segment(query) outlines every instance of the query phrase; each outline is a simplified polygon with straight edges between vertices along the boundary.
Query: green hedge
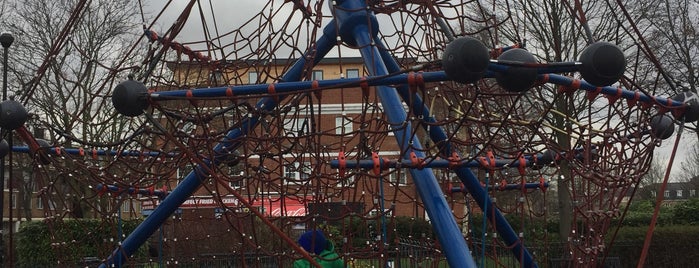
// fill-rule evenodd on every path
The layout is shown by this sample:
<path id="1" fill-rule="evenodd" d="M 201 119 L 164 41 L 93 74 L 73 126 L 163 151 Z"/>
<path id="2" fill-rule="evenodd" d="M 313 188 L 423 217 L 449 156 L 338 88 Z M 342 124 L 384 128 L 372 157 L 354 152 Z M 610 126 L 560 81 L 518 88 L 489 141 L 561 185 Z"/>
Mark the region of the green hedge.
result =
<path id="1" fill-rule="evenodd" d="M 699 252 L 697 245 L 699 238 L 699 226 L 691 225 L 675 225 L 673 226 L 659 226 L 655 228 L 649 249 L 647 258 L 645 263 L 645 267 L 696 267 L 696 261 L 699 260 Z M 648 226 L 639 227 L 621 227 L 613 245 L 609 250 L 609 256 L 619 257 L 622 267 L 636 267 L 640 256 Z"/>
<path id="2" fill-rule="evenodd" d="M 40 267 L 85 265 L 85 258 L 97 258 L 102 259 L 114 250 L 118 233 L 116 223 L 112 224 L 107 222 L 90 219 L 76 219 L 55 222 L 50 225 L 43 221 L 24 222 L 20 227 L 16 240 L 17 266 L 22 267 Z M 122 227 L 123 234 L 128 234 L 139 224 L 141 220 L 124 220 Z M 143 254 L 144 250 L 140 250 L 137 255 Z"/>

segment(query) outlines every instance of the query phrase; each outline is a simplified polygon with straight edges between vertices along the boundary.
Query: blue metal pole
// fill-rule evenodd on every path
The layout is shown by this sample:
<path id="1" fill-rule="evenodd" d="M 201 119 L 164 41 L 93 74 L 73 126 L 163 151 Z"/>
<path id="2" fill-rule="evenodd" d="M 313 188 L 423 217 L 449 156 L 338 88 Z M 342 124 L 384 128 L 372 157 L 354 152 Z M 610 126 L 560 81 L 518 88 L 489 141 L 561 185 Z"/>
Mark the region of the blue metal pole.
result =
<path id="1" fill-rule="evenodd" d="M 426 211 L 431 221 L 437 237 L 442 245 L 448 262 L 451 267 L 476 267 L 475 263 L 443 194 L 431 169 L 427 168 L 424 169 L 410 169 L 417 191 L 424 203 Z M 379 52 L 372 39 L 378 31 L 378 23 L 373 14 L 367 12 L 366 3 L 361 0 L 336 1 L 341 7 L 333 8 L 335 17 L 339 25 L 339 33 L 343 40 L 360 48 L 360 52 L 364 60 L 369 73 L 373 75 L 386 75 L 388 72 Z M 399 146 L 404 154 L 403 158 L 407 158 L 412 146 L 417 157 L 424 157 L 424 153 L 420 152 L 421 145 L 418 138 L 410 135 L 411 126 L 398 95 L 393 87 L 379 86 L 376 91 L 383 106 L 385 115 L 392 126 L 405 125 L 405 128 L 393 128 Z"/>
<path id="2" fill-rule="evenodd" d="M 54 155 L 64 154 L 75 155 L 90 156 L 94 155 L 99 156 L 131 156 L 138 157 L 142 156 L 153 157 L 158 157 L 162 156 L 167 157 L 174 157 L 179 156 L 179 153 L 168 153 L 153 151 L 145 151 L 125 150 L 121 151 L 115 150 L 91 149 L 72 148 L 52 147 L 48 147 L 44 150 L 47 154 Z M 12 152 L 27 153 L 33 153 L 30 147 L 26 146 L 12 146 Z"/>
<path id="3" fill-rule="evenodd" d="M 214 153 L 213 161 L 204 159 L 202 165 L 197 165 L 181 182 L 141 224 L 123 241 L 122 245 L 115 250 L 100 267 L 109 267 L 123 263 L 130 256 L 157 230 L 178 207 L 198 189 L 206 178 L 207 172 L 211 166 L 217 165 L 227 157 L 229 152 L 240 145 L 238 138 L 244 135 L 250 130 L 256 126 L 260 118 L 255 115 L 243 121 L 240 127 L 231 130 L 213 149 Z M 316 52 L 313 65 L 317 64 L 330 50 L 336 43 L 336 36 L 335 27 L 331 24 L 324 28 L 323 34 L 316 43 Z M 292 81 L 300 80 L 306 63 L 306 57 L 302 57 L 293 65 L 281 79 L 283 81 Z M 261 99 L 257 104 L 255 108 L 270 111 L 278 105 L 274 98 L 269 97 Z"/>
<path id="4" fill-rule="evenodd" d="M 579 88 L 586 91 L 595 91 L 599 89 L 599 93 L 631 100 L 635 99 L 640 102 L 651 103 L 657 102 L 670 107 L 678 107 L 683 106 L 682 102 L 663 97 L 649 96 L 639 92 L 617 87 L 608 86 L 604 87 L 597 87 L 585 81 L 550 73 L 555 69 L 539 67 L 528 67 L 537 69 L 540 73 L 538 80 L 544 82 L 567 86 L 573 85 L 575 81 L 580 81 Z M 395 85 L 407 84 L 409 80 L 409 74 L 400 74 L 387 77 L 375 76 L 365 78 L 334 79 L 330 80 L 287 82 L 274 84 L 276 92 L 281 95 L 290 94 L 311 89 L 317 81 L 318 88 L 329 89 L 343 87 L 355 87 L 365 82 L 368 86 Z M 244 96 L 267 94 L 270 84 L 261 84 L 257 85 L 249 85 L 206 88 L 187 90 L 177 90 L 151 93 L 149 98 L 155 101 L 178 100 L 190 96 L 194 98 L 222 98 L 234 96 Z M 447 75 L 442 71 L 426 72 L 419 74 L 424 82 L 432 82 L 449 81 Z M 383 58 L 389 72 L 398 72 L 400 69 L 394 59 L 385 51 L 380 49 Z M 491 78 L 495 76 L 495 70 L 503 71 L 511 67 L 491 63 L 484 77 Z M 405 98 L 410 96 L 401 92 L 401 97 Z M 399 92 L 404 90 L 405 86 L 400 86 Z M 418 101 L 413 101 L 414 105 L 422 104 Z M 421 108 L 416 113 L 420 114 L 423 109 Z M 559 68 L 554 71 L 564 71 Z M 381 40 L 376 40 L 377 45 Z"/>
<path id="5" fill-rule="evenodd" d="M 409 159 L 402 159 L 399 164 L 395 161 L 384 159 L 382 165 L 388 168 L 404 167 L 417 168 L 427 167 L 434 168 L 447 168 L 466 167 L 470 168 L 477 167 L 482 167 L 484 164 L 477 160 L 465 161 L 461 159 L 450 160 L 441 158 L 429 157 L 415 163 Z M 563 152 L 559 153 L 542 153 L 533 155 L 523 156 L 521 160 L 516 158 L 496 158 L 493 167 L 511 167 L 515 168 L 524 167 L 530 167 L 538 165 L 548 165 L 560 158 L 565 158 L 566 154 Z M 355 161 L 345 162 L 343 167 L 340 166 L 340 161 L 336 159 L 330 161 L 330 168 L 366 168 L 371 169 L 374 165 L 374 160 L 370 159 L 363 159 Z M 576 150 L 575 158 L 582 160 L 584 156 L 582 148 Z M 488 163 L 488 165 L 492 165 L 493 163 Z"/>
<path id="6" fill-rule="evenodd" d="M 549 187 L 549 183 L 547 182 L 543 182 L 545 183 L 525 183 L 524 185 L 520 184 L 509 184 L 497 186 L 489 187 L 488 190 L 497 190 L 501 191 L 510 190 L 521 190 L 522 188 L 531 189 L 542 188 L 540 189 L 544 190 Z M 463 192 L 467 191 L 466 189 L 459 187 L 451 187 L 451 189 L 450 189 L 452 193 Z"/>
<path id="7" fill-rule="evenodd" d="M 117 193 L 138 194 L 150 196 L 158 196 L 159 198 L 163 198 L 169 194 L 165 189 L 161 189 L 157 190 L 152 188 L 146 188 L 124 187 L 120 187 L 113 185 L 96 184 L 96 190 L 99 192 L 110 192 Z"/>
<path id="8" fill-rule="evenodd" d="M 465 167 L 460 167 L 455 169 L 456 174 L 468 190 L 491 223 L 495 223 L 496 230 L 500 233 L 507 245 L 512 247 L 513 255 L 526 267 L 538 267 L 529 251 L 523 247 L 522 242 L 509 224 L 504 216 L 495 208 L 486 190 L 471 170 Z M 429 123 L 433 123 L 437 121 L 430 115 L 430 111 L 424 104 L 421 98 L 418 94 L 410 94 L 410 92 L 406 87 L 402 87 L 398 91 L 406 102 L 412 99 L 411 109 L 416 116 L 421 116 Z M 443 144 L 440 150 L 444 155 L 449 156 L 455 153 L 460 157 L 458 152 L 452 148 L 448 140 L 448 137 L 441 127 L 433 125 L 430 129 L 426 129 L 435 144 Z M 385 50 L 381 50 L 382 57 L 389 65 L 393 72 L 400 69 L 394 58 Z M 375 42 L 383 47 L 383 45 L 378 38 L 374 38 Z"/>

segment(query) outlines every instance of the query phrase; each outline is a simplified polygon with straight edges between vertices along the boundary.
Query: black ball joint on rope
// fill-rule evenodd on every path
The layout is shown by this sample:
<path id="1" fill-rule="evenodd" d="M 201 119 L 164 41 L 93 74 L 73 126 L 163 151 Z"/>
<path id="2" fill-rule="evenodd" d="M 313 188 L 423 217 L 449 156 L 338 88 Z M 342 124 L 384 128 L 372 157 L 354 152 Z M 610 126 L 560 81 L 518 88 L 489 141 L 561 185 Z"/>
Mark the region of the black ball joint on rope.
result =
<path id="1" fill-rule="evenodd" d="M 581 54 L 578 62 L 548 64 L 539 64 L 534 56 L 527 50 L 520 48 L 508 49 L 497 58 L 498 62 L 506 63 L 507 67 L 498 69 L 495 74 L 496 80 L 501 87 L 508 91 L 515 92 L 523 92 L 534 86 L 538 78 L 539 67 L 545 67 L 551 70 L 557 70 L 553 66 L 561 67 L 566 71 L 579 71 L 583 79 L 590 84 L 600 87 L 609 86 L 620 79 L 626 69 L 626 60 L 620 48 L 613 44 L 606 42 L 597 42 L 588 46 Z M 488 49 L 479 41 L 471 37 L 460 37 L 448 44 L 443 54 L 442 67 L 449 78 L 459 83 L 472 83 L 482 78 L 488 68 L 490 57 Z"/>
<path id="2" fill-rule="evenodd" d="M 653 138 L 664 140 L 672 136 L 674 132 L 674 121 L 669 115 L 665 114 L 659 114 L 652 117 L 650 121 L 650 129 L 651 127 L 650 133 Z"/>
<path id="3" fill-rule="evenodd" d="M 22 104 L 14 100 L 7 100 L 0 102 L 0 128 L 8 130 L 15 130 L 23 126 L 29 117 L 28 113 Z"/>
<path id="4" fill-rule="evenodd" d="M 672 115 L 676 118 L 674 119 L 682 123 L 690 123 L 699 120 L 699 96 L 695 93 L 687 91 L 679 94 L 671 98 L 672 100 L 686 104 L 684 110 L 678 113 L 673 112 Z M 667 114 L 659 114 L 652 117 L 650 123 L 650 133 L 653 138 L 664 140 L 670 138 L 674 132 L 674 124 L 675 122 L 671 116 Z"/>
<path id="5" fill-rule="evenodd" d="M 618 46 L 607 42 L 596 42 L 585 48 L 579 57 L 579 60 L 582 64 L 579 71 L 584 80 L 589 83 L 599 87 L 608 86 L 614 83 L 620 79 L 624 72 L 626 67 L 626 60 L 624 54 Z"/>
<path id="6" fill-rule="evenodd" d="M 14 100 L 7 100 L 0 102 L 0 127 L 4 130 L 15 130 L 23 126 L 29 117 L 28 113 L 22 104 Z M 8 143 L 5 139 L 0 139 L 0 157 L 4 157 L 9 154 L 11 149 Z"/>
<path id="7" fill-rule="evenodd" d="M 140 82 L 132 80 L 126 80 L 126 81 L 119 83 L 115 88 L 112 95 L 112 102 L 116 110 L 121 114 L 126 116 L 133 117 L 143 114 L 145 109 L 149 107 L 147 97 L 148 91 L 145 85 Z"/>
<path id="8" fill-rule="evenodd" d="M 536 69 L 523 66 L 513 66 L 503 71 L 495 73 L 495 78 L 498 84 L 507 91 L 514 92 L 523 92 L 533 87 L 537 80 L 538 74 Z M 536 58 L 527 50 L 520 48 L 513 48 L 504 52 L 498 57 L 498 61 L 517 62 L 525 64 L 533 64 L 537 63 Z"/>
<path id="9" fill-rule="evenodd" d="M 475 82 L 481 79 L 484 75 L 488 66 L 490 58 L 488 50 L 483 43 L 476 39 L 471 37 L 462 37 L 454 40 L 447 45 L 443 54 L 442 63 L 443 68 L 447 76 L 451 79 L 457 82 L 466 84 Z"/>
<path id="10" fill-rule="evenodd" d="M 685 91 L 671 98 L 672 99 L 683 103 L 687 106 L 682 114 L 675 119 L 682 121 L 686 123 L 690 123 L 699 120 L 699 97 L 696 93 Z"/>

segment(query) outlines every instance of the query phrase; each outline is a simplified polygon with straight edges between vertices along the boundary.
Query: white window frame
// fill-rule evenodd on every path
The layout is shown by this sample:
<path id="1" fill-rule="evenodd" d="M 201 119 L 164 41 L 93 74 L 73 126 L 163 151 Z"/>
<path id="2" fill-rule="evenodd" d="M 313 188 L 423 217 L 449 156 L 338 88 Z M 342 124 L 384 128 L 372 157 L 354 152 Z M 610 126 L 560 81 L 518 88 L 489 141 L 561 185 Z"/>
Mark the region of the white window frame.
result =
<path id="1" fill-rule="evenodd" d="M 678 198 L 681 198 L 683 195 L 683 190 L 679 189 L 680 190 L 676 190 L 676 194 Z"/>
<path id="2" fill-rule="evenodd" d="M 248 84 L 256 84 L 258 79 L 259 79 L 259 73 L 256 71 L 252 71 L 248 72 Z"/>
<path id="3" fill-rule="evenodd" d="M 244 175 L 245 170 L 240 170 L 238 174 L 234 174 L 232 173 L 236 171 L 235 168 L 231 167 L 229 171 L 229 175 L 230 177 L 235 179 L 228 182 L 230 188 L 231 187 L 233 189 L 238 189 L 242 188 L 242 186 L 243 182 L 241 180 Z"/>
<path id="4" fill-rule="evenodd" d="M 311 79 L 314 80 L 323 80 L 323 70 L 312 70 L 312 74 Z"/>
<path id="5" fill-rule="evenodd" d="M 128 199 L 123 201 L 121 206 L 122 212 L 126 212 L 127 213 L 131 211 L 130 205 L 131 205 L 130 199 Z"/>
<path id="6" fill-rule="evenodd" d="M 299 163 L 300 162 L 295 162 L 284 165 L 283 170 L 284 181 L 283 182 L 284 185 L 304 185 L 308 183 L 312 170 L 309 162 Z M 299 164 L 297 168 L 296 164 Z"/>
<path id="7" fill-rule="evenodd" d="M 670 196 L 670 191 L 669 190 L 665 190 L 664 192 L 664 196 L 665 198 L 669 198 Z"/>
<path id="8" fill-rule="evenodd" d="M 344 134 L 351 133 L 353 130 L 353 126 L 352 121 L 348 119 L 343 116 L 337 116 L 335 119 L 335 126 L 336 126 L 335 130 L 336 130 L 335 134 Z"/>
<path id="9" fill-rule="evenodd" d="M 223 71 L 221 70 L 214 70 L 209 73 L 209 83 L 212 84 L 223 84 L 224 80 L 223 77 Z"/>
<path id="10" fill-rule="evenodd" d="M 56 205 L 54 201 L 50 199 L 48 201 L 48 209 L 51 210 L 56 210 Z M 36 207 L 40 209 L 46 209 L 43 205 L 43 199 L 40 195 L 38 198 L 38 202 L 40 205 L 41 203 L 40 208 L 38 207 L 40 206 Z"/>
<path id="11" fill-rule="evenodd" d="M 696 191 L 695 189 L 691 189 L 690 191 L 689 189 L 689 193 L 690 197 L 692 197 L 696 196 Z"/>
<path id="12" fill-rule="evenodd" d="M 337 187 L 348 187 L 352 186 L 355 182 L 355 177 L 354 175 L 344 178 L 340 178 L 340 180 L 338 180 Z"/>
<path id="13" fill-rule="evenodd" d="M 360 76 L 360 70 L 358 69 L 347 69 L 346 72 L 346 77 L 349 78 L 359 78 Z M 352 73 L 356 72 L 356 76 L 354 76 L 350 75 L 352 71 Z"/>
<path id="14" fill-rule="evenodd" d="M 396 170 L 392 168 L 390 169 L 389 170 L 389 182 L 395 184 L 397 183 L 398 186 L 406 186 L 407 184 L 407 175 L 405 170 Z M 400 176 L 398 180 L 397 177 Z"/>
<path id="15" fill-rule="evenodd" d="M 283 124 L 284 122 L 284 132 L 287 133 L 291 132 L 295 135 L 297 135 L 299 131 L 303 128 L 305 134 L 309 132 L 309 123 L 307 121 L 305 117 L 291 117 L 289 118 L 285 118 Z M 305 125 L 304 127 L 304 122 L 307 122 Z"/>

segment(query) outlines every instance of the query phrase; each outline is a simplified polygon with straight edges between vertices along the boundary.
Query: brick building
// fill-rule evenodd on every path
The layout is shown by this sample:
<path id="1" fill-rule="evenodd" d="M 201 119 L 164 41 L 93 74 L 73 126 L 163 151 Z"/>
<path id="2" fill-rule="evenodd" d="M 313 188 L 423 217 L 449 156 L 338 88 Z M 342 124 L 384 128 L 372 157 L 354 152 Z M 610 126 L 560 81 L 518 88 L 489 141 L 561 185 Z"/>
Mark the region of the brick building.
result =
<path id="1" fill-rule="evenodd" d="M 311 156 L 312 152 L 292 152 L 288 158 L 271 160 L 254 154 L 250 155 L 245 164 L 230 168 L 233 177 L 244 177 L 255 171 L 250 166 L 260 165 L 270 170 L 281 170 L 265 175 L 275 182 L 252 189 L 241 180 L 232 179 L 229 185 L 232 189 L 250 197 L 249 202 L 269 217 L 301 217 L 309 215 L 310 210 L 325 212 L 327 218 L 337 218 L 339 213 L 338 206 L 350 207 L 358 213 L 367 213 L 380 216 L 381 206 L 388 215 L 407 216 L 421 218 L 427 217 L 407 169 L 397 170 L 390 169 L 382 171 L 383 185 L 379 185 L 376 177 L 366 176 L 370 172 L 348 171 L 350 175 L 342 178 L 318 179 L 313 177 L 314 172 L 329 174 L 337 171 L 330 168 L 326 161 L 337 159 L 340 150 L 323 151 L 324 165 L 319 168 L 315 166 L 316 156 Z M 268 117 L 263 124 L 282 127 L 281 135 L 301 135 L 310 131 L 310 119 L 311 115 L 317 131 L 323 133 L 307 140 L 329 148 L 345 148 L 350 151 L 359 151 L 358 147 L 364 142 L 360 136 L 361 122 L 366 122 L 367 110 L 373 109 L 372 117 L 383 118 L 383 114 L 374 112 L 382 110 L 372 87 L 363 90 L 355 86 L 325 90 L 312 96 L 316 102 L 310 105 L 306 103 L 294 107 L 297 111 L 286 113 L 284 118 Z M 277 77 L 284 73 L 288 59 L 264 64 L 241 62 L 231 62 L 212 68 L 186 62 L 169 64 L 168 68 L 173 71 L 173 81 L 187 81 L 179 84 L 181 88 L 199 88 L 221 84 L 233 86 L 276 82 L 270 77 Z M 362 77 L 367 75 L 362 58 L 324 58 L 312 69 L 308 69 L 306 80 L 324 80 Z M 381 130 L 386 133 L 370 133 L 363 137 L 372 140 L 371 147 L 380 144 L 380 148 L 370 148 L 381 157 L 394 160 L 399 158 L 400 152 L 392 133 L 383 119 L 369 121 L 375 125 L 369 126 L 373 130 Z M 192 210 L 197 209 L 210 211 L 212 215 L 221 211 L 214 197 L 205 190 L 199 190 L 182 207 Z M 461 218 L 464 214 L 464 194 L 449 194 L 450 180 L 447 173 L 441 170 L 435 170 L 450 203 L 454 204 L 455 215 Z M 312 191 L 297 196 L 304 196 L 300 200 L 283 196 L 281 192 L 294 191 L 295 184 L 300 189 L 323 187 L 335 189 L 322 189 L 322 194 Z M 232 195 L 226 193 L 229 189 L 219 189 L 218 193 L 226 206 L 240 206 Z M 143 212 L 146 216 L 157 204 L 157 200 L 148 200 L 143 203 Z M 323 181 L 322 185 L 304 185 L 309 180 L 316 183 Z M 185 176 L 189 170 L 178 171 L 178 176 Z M 384 196 L 378 196 L 381 187 L 384 192 Z"/>

